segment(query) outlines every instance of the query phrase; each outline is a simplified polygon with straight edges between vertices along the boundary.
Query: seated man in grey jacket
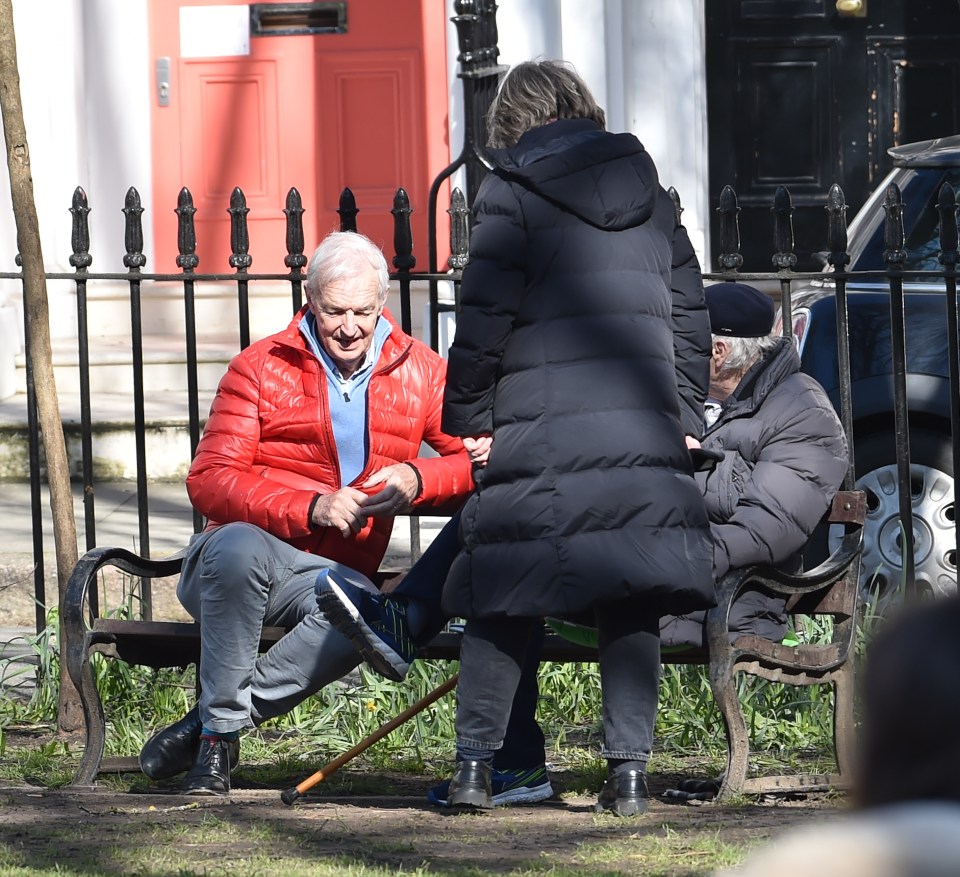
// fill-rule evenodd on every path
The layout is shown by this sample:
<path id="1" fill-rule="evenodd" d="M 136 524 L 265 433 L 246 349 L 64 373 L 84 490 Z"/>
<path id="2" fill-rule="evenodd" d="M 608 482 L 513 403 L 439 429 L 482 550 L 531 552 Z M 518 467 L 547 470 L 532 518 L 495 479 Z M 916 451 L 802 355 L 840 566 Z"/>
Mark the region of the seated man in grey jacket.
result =
<path id="1" fill-rule="evenodd" d="M 718 581 L 729 569 L 767 562 L 793 573 L 801 568 L 801 551 L 841 485 L 847 468 L 848 452 L 845 434 L 833 407 L 821 385 L 800 370 L 800 361 L 792 340 L 773 335 L 774 309 L 769 297 L 742 283 L 719 283 L 705 290 L 712 331 L 711 377 L 702 448 L 722 457 L 713 469 L 697 474 L 707 505 L 714 545 L 714 576 Z M 750 633 L 779 641 L 787 629 L 783 601 L 758 590 L 745 592 L 733 606 L 730 621 L 731 636 Z M 665 617 L 661 622 L 662 645 L 702 643 L 704 612 L 678 617 Z"/>
<path id="2" fill-rule="evenodd" d="M 731 569 L 758 563 L 774 563 L 791 572 L 801 568 L 800 552 L 829 507 L 846 474 L 848 451 L 843 428 L 823 388 L 800 369 L 800 360 L 792 340 L 772 334 L 776 312 L 769 297 L 746 284 L 725 282 L 705 288 L 713 338 L 710 365 L 710 388 L 700 449 L 691 453 L 717 462 L 695 474 L 706 500 L 714 542 L 714 577 L 718 580 Z M 458 550 L 454 517 L 423 557 L 434 571 L 430 581 L 422 580 L 420 567 L 413 577 L 424 582 L 413 598 L 368 594 L 330 574 L 317 582 L 318 601 L 333 626 L 349 637 L 369 664 L 388 677 L 402 679 L 420 644 L 429 640 L 437 630 L 444 564 L 451 563 Z M 543 763 L 530 760 L 543 750 L 543 738 L 535 721 L 537 660 L 530 659 L 525 666 L 504 745 L 494 762 L 494 804 L 541 800 L 551 794 Z M 761 590 L 751 590 L 735 601 L 730 620 L 731 638 L 748 632 L 779 641 L 787 629 L 783 600 Z M 704 612 L 683 616 L 665 616 L 661 622 L 661 642 L 664 647 L 704 642 Z M 446 784 L 439 785 L 428 796 L 436 804 L 446 803 Z M 536 736 L 535 747 L 522 745 Z"/>

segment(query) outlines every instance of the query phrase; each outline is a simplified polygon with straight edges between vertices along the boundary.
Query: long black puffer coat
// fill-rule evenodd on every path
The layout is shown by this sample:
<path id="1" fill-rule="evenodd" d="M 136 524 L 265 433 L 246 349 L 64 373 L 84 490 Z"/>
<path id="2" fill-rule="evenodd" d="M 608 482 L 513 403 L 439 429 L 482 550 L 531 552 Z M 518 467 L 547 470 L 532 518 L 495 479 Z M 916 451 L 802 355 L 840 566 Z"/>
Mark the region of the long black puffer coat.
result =
<path id="1" fill-rule="evenodd" d="M 800 568 L 800 551 L 824 515 L 843 480 L 848 462 L 848 448 L 843 428 L 824 390 L 815 380 L 800 371 L 800 361 L 792 342 L 782 338 L 774 349 L 750 369 L 721 407 L 719 417 L 704 435 L 703 446 L 723 453 L 723 459 L 710 473 L 698 473 L 710 517 L 714 548 L 714 572 L 718 579 L 730 569 L 757 563 L 771 563 L 792 572 Z M 731 611 L 731 634 L 751 633 L 777 640 L 785 633 L 784 600 L 755 589 L 740 597 Z M 661 620 L 661 639 L 664 646 L 703 642 L 702 613 L 683 618 Z"/>
<path id="2" fill-rule="evenodd" d="M 469 264 L 464 272 L 456 334 L 449 356 L 442 427 L 460 437 L 494 434 L 488 466 L 475 472 L 478 487 L 462 510 L 461 551 L 447 576 L 443 604 L 448 614 L 470 618 L 574 614 L 601 603 L 639 597 L 655 601 L 663 612 L 713 606 L 712 549 L 704 503 L 694 480 L 683 433 L 700 434 L 709 370 L 710 336 L 699 265 L 650 158 L 634 135 L 608 133 L 587 120 L 561 120 L 526 133 L 514 148 L 493 153 L 496 164 L 477 194 Z"/>

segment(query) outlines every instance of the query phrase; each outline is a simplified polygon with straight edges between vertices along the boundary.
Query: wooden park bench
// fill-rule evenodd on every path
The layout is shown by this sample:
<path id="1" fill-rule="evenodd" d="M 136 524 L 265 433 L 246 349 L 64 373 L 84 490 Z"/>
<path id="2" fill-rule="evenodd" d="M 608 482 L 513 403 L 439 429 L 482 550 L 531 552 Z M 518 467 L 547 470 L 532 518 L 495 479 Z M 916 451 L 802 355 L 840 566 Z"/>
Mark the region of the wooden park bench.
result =
<path id="1" fill-rule="evenodd" d="M 853 742 L 853 684 L 855 644 L 860 596 L 859 585 L 863 526 L 866 504 L 862 491 L 839 492 L 826 519 L 844 528 L 844 535 L 830 557 L 815 568 L 798 575 L 788 575 L 764 564 L 730 572 L 718 584 L 718 606 L 708 612 L 706 631 L 707 648 L 664 649 L 663 663 L 708 665 L 710 684 L 724 723 L 728 747 L 727 767 L 717 799 L 743 794 L 781 793 L 842 788 L 848 784 Z M 85 750 L 72 784 L 92 787 L 102 766 L 105 739 L 105 717 L 90 658 L 97 653 L 135 665 L 159 668 L 186 667 L 200 660 L 199 624 L 185 622 L 134 620 L 91 616 L 88 597 L 104 567 L 114 567 L 131 576 L 153 579 L 179 575 L 183 558 L 148 559 L 121 548 L 97 547 L 84 554 L 68 581 L 62 619 L 68 672 L 80 695 L 85 724 Z M 832 684 L 834 695 L 833 726 L 837 773 L 748 777 L 749 736 L 737 687 L 739 672 L 790 685 Z M 759 585 L 787 597 L 790 616 L 827 616 L 834 622 L 829 642 L 777 643 L 757 636 L 741 636 L 731 644 L 727 631 L 730 607 L 741 590 Z M 596 649 L 548 631 L 542 657 L 546 661 L 579 662 L 596 660 Z M 447 629 L 421 650 L 421 658 L 457 660 L 459 656 L 460 633 Z M 286 632 L 278 627 L 262 630 L 261 650 L 266 650 Z"/>

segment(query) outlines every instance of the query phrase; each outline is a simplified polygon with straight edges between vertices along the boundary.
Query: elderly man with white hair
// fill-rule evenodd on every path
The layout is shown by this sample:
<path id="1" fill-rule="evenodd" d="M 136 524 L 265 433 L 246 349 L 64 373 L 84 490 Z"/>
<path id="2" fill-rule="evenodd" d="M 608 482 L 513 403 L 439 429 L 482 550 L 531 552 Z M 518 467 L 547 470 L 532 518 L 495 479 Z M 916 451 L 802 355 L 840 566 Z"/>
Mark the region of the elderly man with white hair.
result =
<path id="1" fill-rule="evenodd" d="M 446 364 L 437 353 L 401 330 L 385 308 L 389 279 L 385 257 L 375 244 L 360 234 L 336 232 L 326 237 L 310 260 L 305 287 L 307 303 L 284 330 L 253 344 L 234 357 L 220 383 L 186 483 L 192 504 L 209 521 L 206 530 L 193 539 L 185 558 L 177 596 L 201 627 L 200 700 L 182 719 L 154 735 L 140 752 L 140 769 L 154 780 L 186 772 L 181 791 L 201 795 L 227 795 L 239 756 L 239 731 L 286 712 L 357 665 L 361 659 L 347 640 L 332 629 L 315 604 L 314 584 L 320 570 L 332 569 L 351 582 L 368 588 L 388 545 L 394 517 L 417 507 L 435 507 L 466 496 L 473 487 L 470 463 L 460 439 L 444 434 L 440 423 Z M 263 655 L 257 654 L 262 627 L 286 627 L 289 632 Z M 420 458 L 422 442 L 437 450 L 438 456 Z"/>
<path id="2" fill-rule="evenodd" d="M 708 286 L 705 295 L 710 316 L 712 337 L 710 380 L 702 448 L 720 458 L 714 469 L 696 474 L 707 504 L 714 549 L 714 577 L 719 580 L 729 569 L 767 562 L 792 572 L 801 568 L 800 554 L 843 481 L 848 461 L 847 441 L 837 414 L 821 385 L 800 370 L 800 360 L 792 340 L 773 334 L 775 310 L 770 298 L 755 288 L 735 281 Z M 731 637 L 749 633 L 775 640 L 783 638 L 786 628 L 783 599 L 759 590 L 745 592 L 733 606 L 730 621 Z M 661 645 L 702 643 L 704 612 L 677 617 L 667 616 L 661 620 Z"/>

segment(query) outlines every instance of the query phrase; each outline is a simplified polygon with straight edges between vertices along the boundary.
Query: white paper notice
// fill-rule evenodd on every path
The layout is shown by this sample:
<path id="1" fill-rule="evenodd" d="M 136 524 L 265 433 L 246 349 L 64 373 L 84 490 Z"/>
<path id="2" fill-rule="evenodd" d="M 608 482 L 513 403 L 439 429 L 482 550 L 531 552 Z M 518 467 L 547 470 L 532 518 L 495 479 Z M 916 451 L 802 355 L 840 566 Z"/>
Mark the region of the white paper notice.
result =
<path id="1" fill-rule="evenodd" d="M 250 14 L 248 5 L 180 7 L 180 53 L 182 58 L 244 56 L 250 55 Z"/>

